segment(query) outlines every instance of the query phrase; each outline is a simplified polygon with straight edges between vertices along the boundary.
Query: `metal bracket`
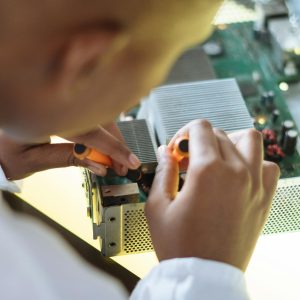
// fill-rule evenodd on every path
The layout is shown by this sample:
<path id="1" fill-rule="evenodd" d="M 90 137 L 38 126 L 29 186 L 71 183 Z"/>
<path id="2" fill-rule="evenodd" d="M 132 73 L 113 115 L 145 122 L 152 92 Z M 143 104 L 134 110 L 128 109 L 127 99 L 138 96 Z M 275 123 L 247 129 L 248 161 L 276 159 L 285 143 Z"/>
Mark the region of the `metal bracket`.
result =
<path id="1" fill-rule="evenodd" d="M 98 225 L 94 223 L 93 224 L 93 239 L 97 239 L 99 237 L 102 239 L 104 239 L 105 235 L 105 229 L 106 225 L 105 223 L 101 223 Z"/>

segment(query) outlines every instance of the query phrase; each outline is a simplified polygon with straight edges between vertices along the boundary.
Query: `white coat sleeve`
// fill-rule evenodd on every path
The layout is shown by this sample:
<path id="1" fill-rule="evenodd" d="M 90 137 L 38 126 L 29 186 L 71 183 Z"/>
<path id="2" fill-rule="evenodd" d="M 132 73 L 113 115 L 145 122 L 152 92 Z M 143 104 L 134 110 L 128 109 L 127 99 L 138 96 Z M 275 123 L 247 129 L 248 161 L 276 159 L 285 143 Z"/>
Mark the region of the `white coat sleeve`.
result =
<path id="1" fill-rule="evenodd" d="M 19 193 L 21 190 L 22 181 L 21 180 L 15 181 L 9 181 L 6 177 L 3 170 L 0 165 L 0 190 L 5 191 L 7 191 L 13 193 Z"/>
<path id="2" fill-rule="evenodd" d="M 243 272 L 236 268 L 227 264 L 214 261 L 196 258 L 181 258 L 164 261 L 154 268 L 146 278 L 140 281 L 131 296 L 130 300 L 195 300 L 239 300 L 250 299 L 248 295 L 244 276 Z"/>

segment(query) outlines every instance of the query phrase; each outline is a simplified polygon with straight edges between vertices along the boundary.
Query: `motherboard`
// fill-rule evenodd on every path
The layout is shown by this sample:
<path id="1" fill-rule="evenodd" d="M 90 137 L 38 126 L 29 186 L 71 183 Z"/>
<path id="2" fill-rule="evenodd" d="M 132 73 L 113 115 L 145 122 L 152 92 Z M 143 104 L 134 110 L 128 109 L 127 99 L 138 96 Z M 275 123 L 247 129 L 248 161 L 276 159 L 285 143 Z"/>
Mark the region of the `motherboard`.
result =
<path id="1" fill-rule="evenodd" d="M 282 178 L 295 177 L 300 175 L 300 157 L 297 150 L 297 137 L 293 144 L 293 149 L 289 149 L 289 145 L 284 144 L 284 140 L 285 130 L 291 129 L 297 131 L 295 123 L 288 108 L 285 98 L 285 91 L 289 86 L 300 80 L 300 75 L 296 65 L 295 71 L 289 73 L 285 70 L 278 67 L 278 62 L 271 42 L 258 39 L 253 31 L 254 23 L 250 22 L 218 26 L 210 39 L 203 47 L 210 56 L 213 67 L 218 78 L 236 78 L 241 91 L 256 128 L 263 133 L 265 148 L 265 159 L 275 161 L 280 166 Z M 291 126 L 291 128 L 285 128 L 285 126 Z"/>

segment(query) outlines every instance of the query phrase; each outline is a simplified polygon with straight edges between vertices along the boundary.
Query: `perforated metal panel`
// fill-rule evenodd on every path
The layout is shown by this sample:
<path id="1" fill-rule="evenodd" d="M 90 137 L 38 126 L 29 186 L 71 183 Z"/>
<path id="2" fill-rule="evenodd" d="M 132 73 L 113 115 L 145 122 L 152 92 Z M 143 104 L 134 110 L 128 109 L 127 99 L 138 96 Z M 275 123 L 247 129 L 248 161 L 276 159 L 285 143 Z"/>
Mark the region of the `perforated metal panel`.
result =
<path id="1" fill-rule="evenodd" d="M 143 207 L 137 210 L 128 210 L 124 211 L 124 217 L 123 215 L 124 220 L 123 233 L 123 250 L 127 253 L 135 253 L 149 251 L 153 250 L 153 248 L 149 231 Z"/>
<path id="2" fill-rule="evenodd" d="M 300 231 L 300 177 L 295 178 L 281 179 L 279 182 L 278 188 L 275 196 L 273 200 L 272 208 L 266 225 L 263 231 L 263 234 L 270 234 L 286 232 Z"/>
<path id="3" fill-rule="evenodd" d="M 153 247 L 144 211 L 145 203 L 135 203 L 105 208 L 103 215 L 106 227 L 105 233 L 102 237 L 102 254 L 109 256 L 120 255 L 152 251 Z M 300 231 L 300 177 L 294 178 L 280 179 L 277 191 L 273 201 L 271 212 L 268 221 L 263 230 L 263 234 L 273 234 L 287 232 Z M 114 221 L 111 222 L 113 216 Z"/>

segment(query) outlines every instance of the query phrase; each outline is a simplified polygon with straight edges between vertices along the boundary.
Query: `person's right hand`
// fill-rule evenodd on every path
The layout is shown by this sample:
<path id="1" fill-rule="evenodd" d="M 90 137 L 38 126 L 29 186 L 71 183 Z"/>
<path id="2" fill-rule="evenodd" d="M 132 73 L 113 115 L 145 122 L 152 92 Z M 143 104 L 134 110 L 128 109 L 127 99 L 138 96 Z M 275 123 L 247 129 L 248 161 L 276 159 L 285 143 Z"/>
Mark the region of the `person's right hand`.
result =
<path id="1" fill-rule="evenodd" d="M 267 218 L 280 173 L 277 165 L 263 160 L 263 144 L 261 134 L 253 129 L 230 136 L 232 140 L 222 131 L 213 129 L 208 121 L 200 120 L 189 124 L 179 131 L 171 142 L 170 147 L 162 146 L 159 151 L 159 163 L 153 185 L 146 206 L 146 213 L 153 242 L 159 260 L 184 257 L 196 257 L 214 260 L 230 264 L 244 271 L 247 266 L 259 236 Z M 185 182 L 181 191 L 177 194 L 179 165 L 172 157 L 170 148 L 176 137 L 189 134 L 189 145 L 190 157 Z"/>

